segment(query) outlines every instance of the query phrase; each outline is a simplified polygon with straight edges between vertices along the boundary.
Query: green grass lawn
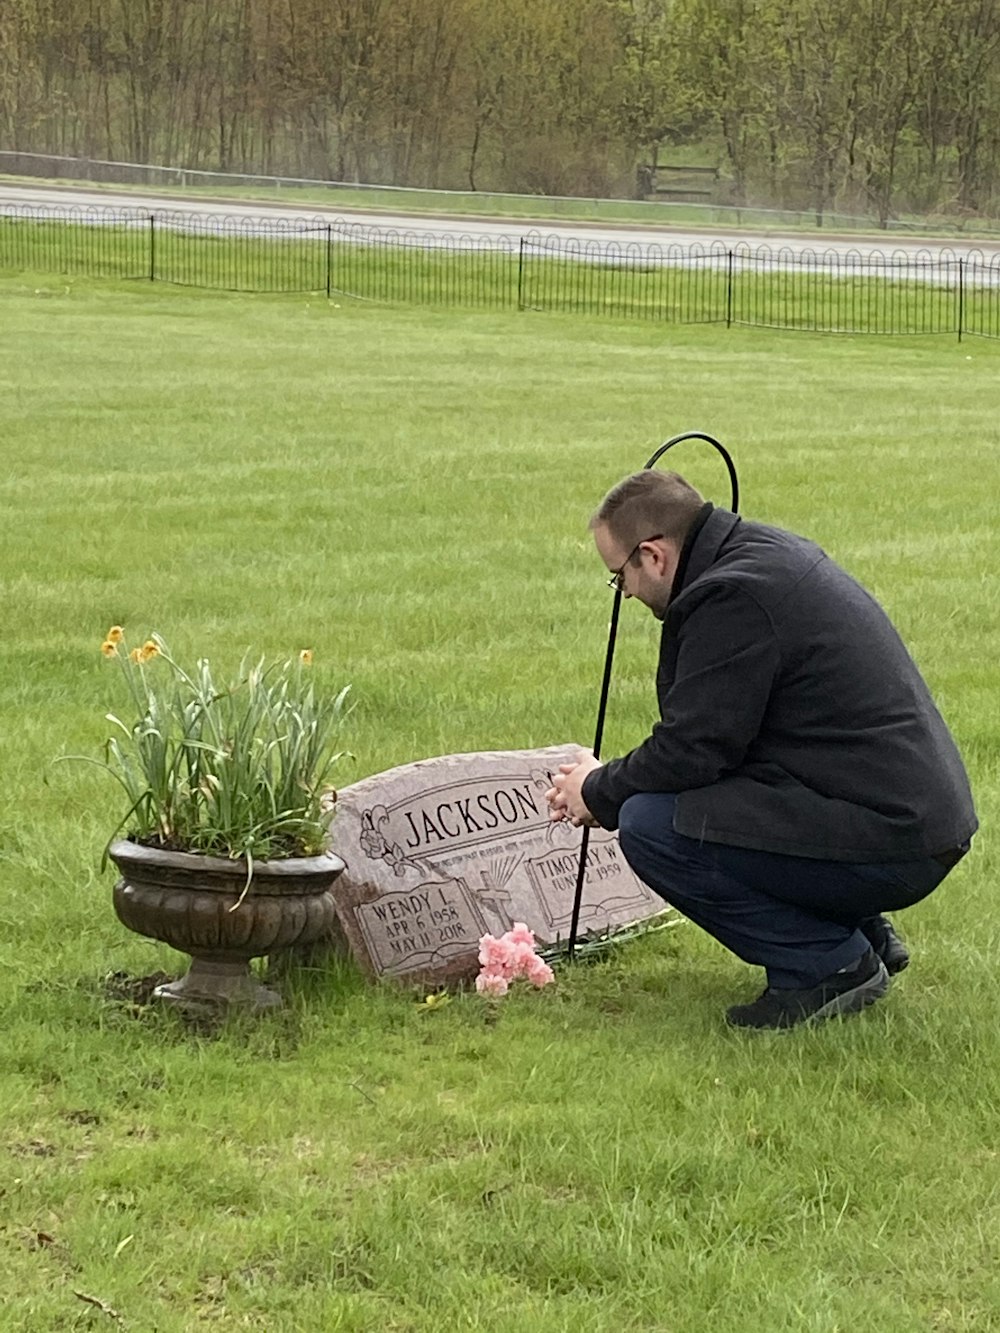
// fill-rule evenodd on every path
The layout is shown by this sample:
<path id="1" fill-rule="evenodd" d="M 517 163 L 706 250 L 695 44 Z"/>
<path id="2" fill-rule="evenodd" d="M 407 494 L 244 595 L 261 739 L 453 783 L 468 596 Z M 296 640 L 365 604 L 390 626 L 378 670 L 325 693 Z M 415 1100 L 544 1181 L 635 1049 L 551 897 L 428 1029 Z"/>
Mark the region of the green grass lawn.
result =
<path id="1" fill-rule="evenodd" d="M 540 313 L 460 313 L 22 277 L 0 280 L 5 355 L 0 362 L 0 718 L 6 798 L 0 810 L 0 915 L 7 944 L 0 994 L 5 1033 L 0 1065 L 0 1328 L 16 1330 L 297 1330 L 741 1333 L 935 1333 L 1000 1329 L 1000 1042 L 996 1024 L 1000 605 L 995 572 L 1000 346 L 939 339 L 861 339 L 631 323 Z M 271 657 L 312 647 L 321 678 L 355 692 L 341 783 L 429 754 L 591 740 L 611 599 L 585 523 L 605 489 L 684 428 L 713 432 L 736 456 L 746 513 L 811 534 L 880 596 L 914 650 L 968 759 L 984 828 L 970 857 L 936 895 L 901 917 L 915 959 L 887 999 L 859 1018 L 815 1030 L 753 1035 L 724 1027 L 724 1006 L 755 994 L 761 978 L 688 925 L 667 931 L 492 1009 L 473 993 L 426 1013 L 405 990 L 369 988 L 349 963 L 287 973 L 283 1012 L 206 1031 L 127 999 L 128 979 L 183 967 L 181 956 L 126 932 L 114 916 L 100 851 L 119 813 L 111 779 L 56 756 L 97 751 L 121 694 L 97 646 L 110 623 L 163 634 L 179 654 L 235 663 L 247 647 Z M 641 738 L 651 718 L 657 626 L 639 606 L 625 605 L 604 751 L 617 754 Z M 729 499 L 723 467 L 706 446 L 689 445 L 671 459 L 719 502 Z"/>

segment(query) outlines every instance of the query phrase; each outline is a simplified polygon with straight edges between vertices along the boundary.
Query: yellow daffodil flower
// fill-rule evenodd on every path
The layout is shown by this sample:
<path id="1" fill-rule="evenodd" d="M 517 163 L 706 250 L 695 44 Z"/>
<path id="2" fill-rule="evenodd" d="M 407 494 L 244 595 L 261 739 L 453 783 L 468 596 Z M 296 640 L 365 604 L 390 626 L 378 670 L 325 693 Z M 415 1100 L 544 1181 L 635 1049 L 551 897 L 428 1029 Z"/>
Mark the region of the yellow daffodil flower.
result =
<path id="1" fill-rule="evenodd" d="M 105 657 L 109 657 L 117 655 L 117 647 L 115 642 L 108 638 L 101 645 L 101 652 Z"/>
<path id="2" fill-rule="evenodd" d="M 309 649 L 302 649 L 299 654 L 299 659 L 303 666 L 311 666 L 313 663 L 313 650 Z"/>
<path id="3" fill-rule="evenodd" d="M 119 644 L 124 638 L 124 630 L 122 626 L 114 625 L 108 631 L 106 635 L 106 642 L 113 644 Z"/>
<path id="4" fill-rule="evenodd" d="M 129 659 L 132 663 L 137 664 L 141 663 L 143 659 L 142 656 L 142 650 L 137 647 L 132 649 L 129 655 Z"/>
<path id="5" fill-rule="evenodd" d="M 152 640 L 147 640 L 143 645 L 140 651 L 140 662 L 145 663 L 158 655 L 160 650 L 157 644 Z"/>

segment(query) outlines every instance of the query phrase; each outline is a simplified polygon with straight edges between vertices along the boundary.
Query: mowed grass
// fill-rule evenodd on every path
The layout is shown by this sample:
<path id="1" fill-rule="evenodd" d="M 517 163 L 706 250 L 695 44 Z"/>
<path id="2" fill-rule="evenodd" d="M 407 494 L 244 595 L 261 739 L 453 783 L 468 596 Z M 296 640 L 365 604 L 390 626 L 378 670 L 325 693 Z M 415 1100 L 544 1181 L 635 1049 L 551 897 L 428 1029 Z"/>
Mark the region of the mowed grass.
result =
<path id="1" fill-rule="evenodd" d="M 0 1327 L 13 1329 L 296 1330 L 667 1330 L 671 1333 L 830 1333 L 864 1327 L 906 1333 L 1000 1328 L 996 841 L 1000 612 L 995 573 L 1000 348 L 988 342 L 853 339 L 623 323 L 555 315 L 429 312 L 302 297 L 232 297 L 41 278 L 0 281 L 5 356 L 0 363 L 0 708 L 5 798 L 0 814 L 0 914 L 7 946 L 0 990 L 5 1035 L 0 1062 Z M 184 959 L 118 925 L 99 855 L 119 812 L 111 780 L 57 756 L 97 751 L 120 692 L 97 647 L 108 624 L 161 632 L 179 653 L 235 662 L 247 647 L 272 657 L 310 646 L 323 680 L 355 689 L 341 783 L 429 754 L 591 740 L 611 599 L 585 525 L 603 491 L 684 428 L 715 433 L 736 456 L 747 514 L 810 533 L 879 595 L 910 644 L 968 758 L 984 827 L 972 855 L 938 893 L 901 917 L 915 960 L 885 1001 L 854 1021 L 769 1036 L 727 1031 L 724 1006 L 757 992 L 761 978 L 686 925 L 491 1008 L 468 992 L 428 1013 L 406 991 L 368 987 L 350 963 L 285 970 L 283 1012 L 206 1031 L 116 998 L 113 974 L 177 973 Z M 604 752 L 617 754 L 641 738 L 651 718 L 657 627 L 639 606 L 625 605 Z M 670 457 L 717 501 L 729 501 L 724 470 L 707 446 L 690 444 Z"/>

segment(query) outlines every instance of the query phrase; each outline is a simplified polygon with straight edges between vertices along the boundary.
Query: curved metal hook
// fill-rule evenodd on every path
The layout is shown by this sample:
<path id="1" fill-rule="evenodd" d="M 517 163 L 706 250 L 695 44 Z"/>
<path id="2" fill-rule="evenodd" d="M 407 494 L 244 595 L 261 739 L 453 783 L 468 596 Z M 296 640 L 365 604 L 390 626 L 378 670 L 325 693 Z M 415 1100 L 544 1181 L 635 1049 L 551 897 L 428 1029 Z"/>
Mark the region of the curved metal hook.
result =
<path id="1" fill-rule="evenodd" d="M 607 706 L 622 593 L 620 588 L 615 589 L 609 632 L 609 637 L 602 682 L 593 749 L 596 758 L 600 755 Z M 643 469 L 651 469 L 669 449 L 686 440 L 699 439 L 711 444 L 724 460 L 730 480 L 732 497 L 731 510 L 738 514 L 739 488 L 735 466 L 729 453 L 719 441 L 704 432 L 683 432 L 666 441 L 653 454 Z M 568 958 L 573 961 L 585 878 L 590 829 L 585 826 L 582 836 L 575 895 L 568 942 Z"/>
<path id="2" fill-rule="evenodd" d="M 739 489 L 736 471 L 732 458 L 726 449 L 717 439 L 703 432 L 686 432 L 675 436 L 663 443 L 654 453 L 646 464 L 645 469 L 652 468 L 664 453 L 682 441 L 693 439 L 700 439 L 710 444 L 717 450 L 724 460 L 730 480 L 732 497 L 731 506 L 732 512 L 738 513 L 739 501 Z"/>

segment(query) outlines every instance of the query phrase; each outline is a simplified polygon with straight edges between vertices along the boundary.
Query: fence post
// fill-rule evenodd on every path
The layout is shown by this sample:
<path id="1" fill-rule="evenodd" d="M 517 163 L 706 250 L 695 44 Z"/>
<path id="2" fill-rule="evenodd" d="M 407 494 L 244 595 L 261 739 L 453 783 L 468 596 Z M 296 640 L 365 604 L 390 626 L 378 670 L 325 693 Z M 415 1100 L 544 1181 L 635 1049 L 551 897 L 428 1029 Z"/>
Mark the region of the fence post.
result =
<path id="1" fill-rule="evenodd" d="M 734 257 L 732 249 L 727 250 L 727 294 L 726 327 L 730 329 L 732 321 L 733 295 L 733 263 Z"/>
<path id="2" fill-rule="evenodd" d="M 965 262 L 963 258 L 959 258 L 958 301 L 957 329 L 958 341 L 961 344 L 963 331 L 964 313 L 964 268 Z"/>
<path id="3" fill-rule="evenodd" d="M 326 231 L 327 235 L 326 256 L 326 294 L 328 301 L 331 296 L 331 271 L 332 249 L 332 224 L 327 224 Z"/>
<path id="4" fill-rule="evenodd" d="M 149 281 L 155 281 L 155 244 L 156 240 L 155 227 L 155 214 L 151 213 L 149 216 Z"/>
<path id="5" fill-rule="evenodd" d="M 523 274 L 525 250 L 525 237 L 521 235 L 519 243 L 518 274 L 517 305 L 518 310 L 524 310 L 523 299 Z"/>

